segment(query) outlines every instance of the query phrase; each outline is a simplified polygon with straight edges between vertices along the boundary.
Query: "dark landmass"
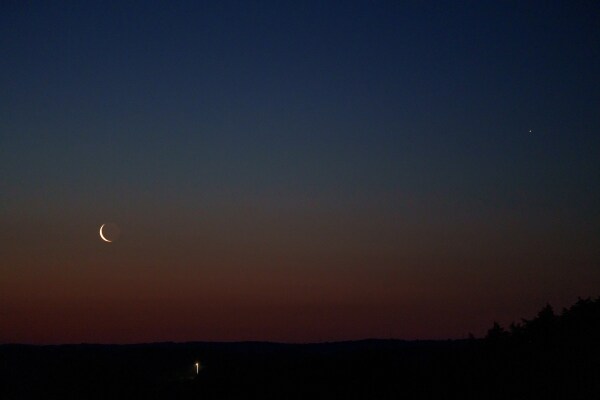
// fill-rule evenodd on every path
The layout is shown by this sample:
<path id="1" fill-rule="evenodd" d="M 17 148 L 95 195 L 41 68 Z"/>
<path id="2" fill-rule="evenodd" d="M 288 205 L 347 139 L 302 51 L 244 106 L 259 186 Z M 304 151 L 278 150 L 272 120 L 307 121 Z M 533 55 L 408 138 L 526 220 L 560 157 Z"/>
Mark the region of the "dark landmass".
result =
<path id="1" fill-rule="evenodd" d="M 468 399 L 600 399 L 600 299 L 582 299 L 558 315 L 547 305 L 534 319 L 511 325 L 507 330 L 495 323 L 484 339 L 432 341 L 371 340 L 315 344 L 285 344 L 254 342 L 230 343 L 164 343 L 129 345 L 95 345 L 91 344 L 46 346 L 8 344 L 0 346 L 0 399 L 112 399 L 117 398 L 148 399 L 200 399 L 247 398 L 298 399 L 302 398 L 427 399 L 461 398 Z M 200 370 L 196 375 L 196 362 L 200 362 Z"/>

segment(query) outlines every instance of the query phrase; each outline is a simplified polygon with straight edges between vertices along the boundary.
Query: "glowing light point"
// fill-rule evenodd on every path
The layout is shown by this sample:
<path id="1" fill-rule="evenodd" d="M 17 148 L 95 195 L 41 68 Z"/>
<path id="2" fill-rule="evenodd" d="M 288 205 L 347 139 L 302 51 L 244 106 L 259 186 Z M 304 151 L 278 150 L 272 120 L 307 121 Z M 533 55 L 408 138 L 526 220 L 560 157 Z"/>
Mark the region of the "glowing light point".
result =
<path id="1" fill-rule="evenodd" d="M 197 362 L 195 364 L 197 376 L 199 373 L 199 363 Z"/>

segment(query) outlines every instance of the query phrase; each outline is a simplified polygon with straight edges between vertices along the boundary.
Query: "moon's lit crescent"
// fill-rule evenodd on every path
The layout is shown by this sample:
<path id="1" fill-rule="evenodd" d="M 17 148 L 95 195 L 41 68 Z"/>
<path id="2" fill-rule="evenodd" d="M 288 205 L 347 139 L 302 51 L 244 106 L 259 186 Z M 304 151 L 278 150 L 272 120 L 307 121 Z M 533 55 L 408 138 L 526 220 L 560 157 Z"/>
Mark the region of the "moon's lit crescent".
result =
<path id="1" fill-rule="evenodd" d="M 109 242 L 110 244 L 111 240 L 109 240 L 103 236 L 103 232 L 102 231 L 105 224 L 102 224 L 101 228 L 100 226 L 99 234 L 102 240 L 106 241 L 104 242 Z"/>

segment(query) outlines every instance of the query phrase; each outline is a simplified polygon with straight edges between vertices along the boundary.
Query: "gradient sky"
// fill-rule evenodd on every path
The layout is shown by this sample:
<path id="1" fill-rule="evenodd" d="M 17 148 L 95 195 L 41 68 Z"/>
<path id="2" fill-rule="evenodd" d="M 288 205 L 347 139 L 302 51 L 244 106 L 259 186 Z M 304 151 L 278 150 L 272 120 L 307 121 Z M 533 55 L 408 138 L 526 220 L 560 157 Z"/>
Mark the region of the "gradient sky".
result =
<path id="1" fill-rule="evenodd" d="M 548 301 L 559 310 L 581 297 L 600 294 L 600 4 L 594 1 L 536 2 L 256 1 L 223 2 L 56 2 L 2 1 L 0 11 L 0 343 L 134 342 L 210 340 L 267 340 L 296 342 L 373 338 L 461 338 L 471 332 L 481 336 L 495 320 L 505 323 L 532 315 Z M 118 242 L 101 242 L 97 229 L 105 222 L 115 222 L 122 231 Z"/>

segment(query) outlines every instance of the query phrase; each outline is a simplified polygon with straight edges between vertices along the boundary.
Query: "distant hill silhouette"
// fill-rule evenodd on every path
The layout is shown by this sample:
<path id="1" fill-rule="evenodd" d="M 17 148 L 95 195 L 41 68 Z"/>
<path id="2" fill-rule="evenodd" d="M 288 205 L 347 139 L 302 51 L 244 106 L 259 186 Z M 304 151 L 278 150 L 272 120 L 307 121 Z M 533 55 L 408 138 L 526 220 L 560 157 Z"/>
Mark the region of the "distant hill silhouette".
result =
<path id="1" fill-rule="evenodd" d="M 483 339 L 435 341 L 372 340 L 315 344 L 283 344 L 254 342 L 232 343 L 168 343 L 129 345 L 72 345 L 52 346 L 0 345 L 0 400 L 37 398 L 50 399 L 265 399 L 350 398 L 373 399 L 600 399 L 600 299 L 581 299 L 558 316 L 548 304 L 533 319 L 511 324 L 507 330 L 495 323 Z M 196 361 L 202 366 L 196 375 Z"/>

